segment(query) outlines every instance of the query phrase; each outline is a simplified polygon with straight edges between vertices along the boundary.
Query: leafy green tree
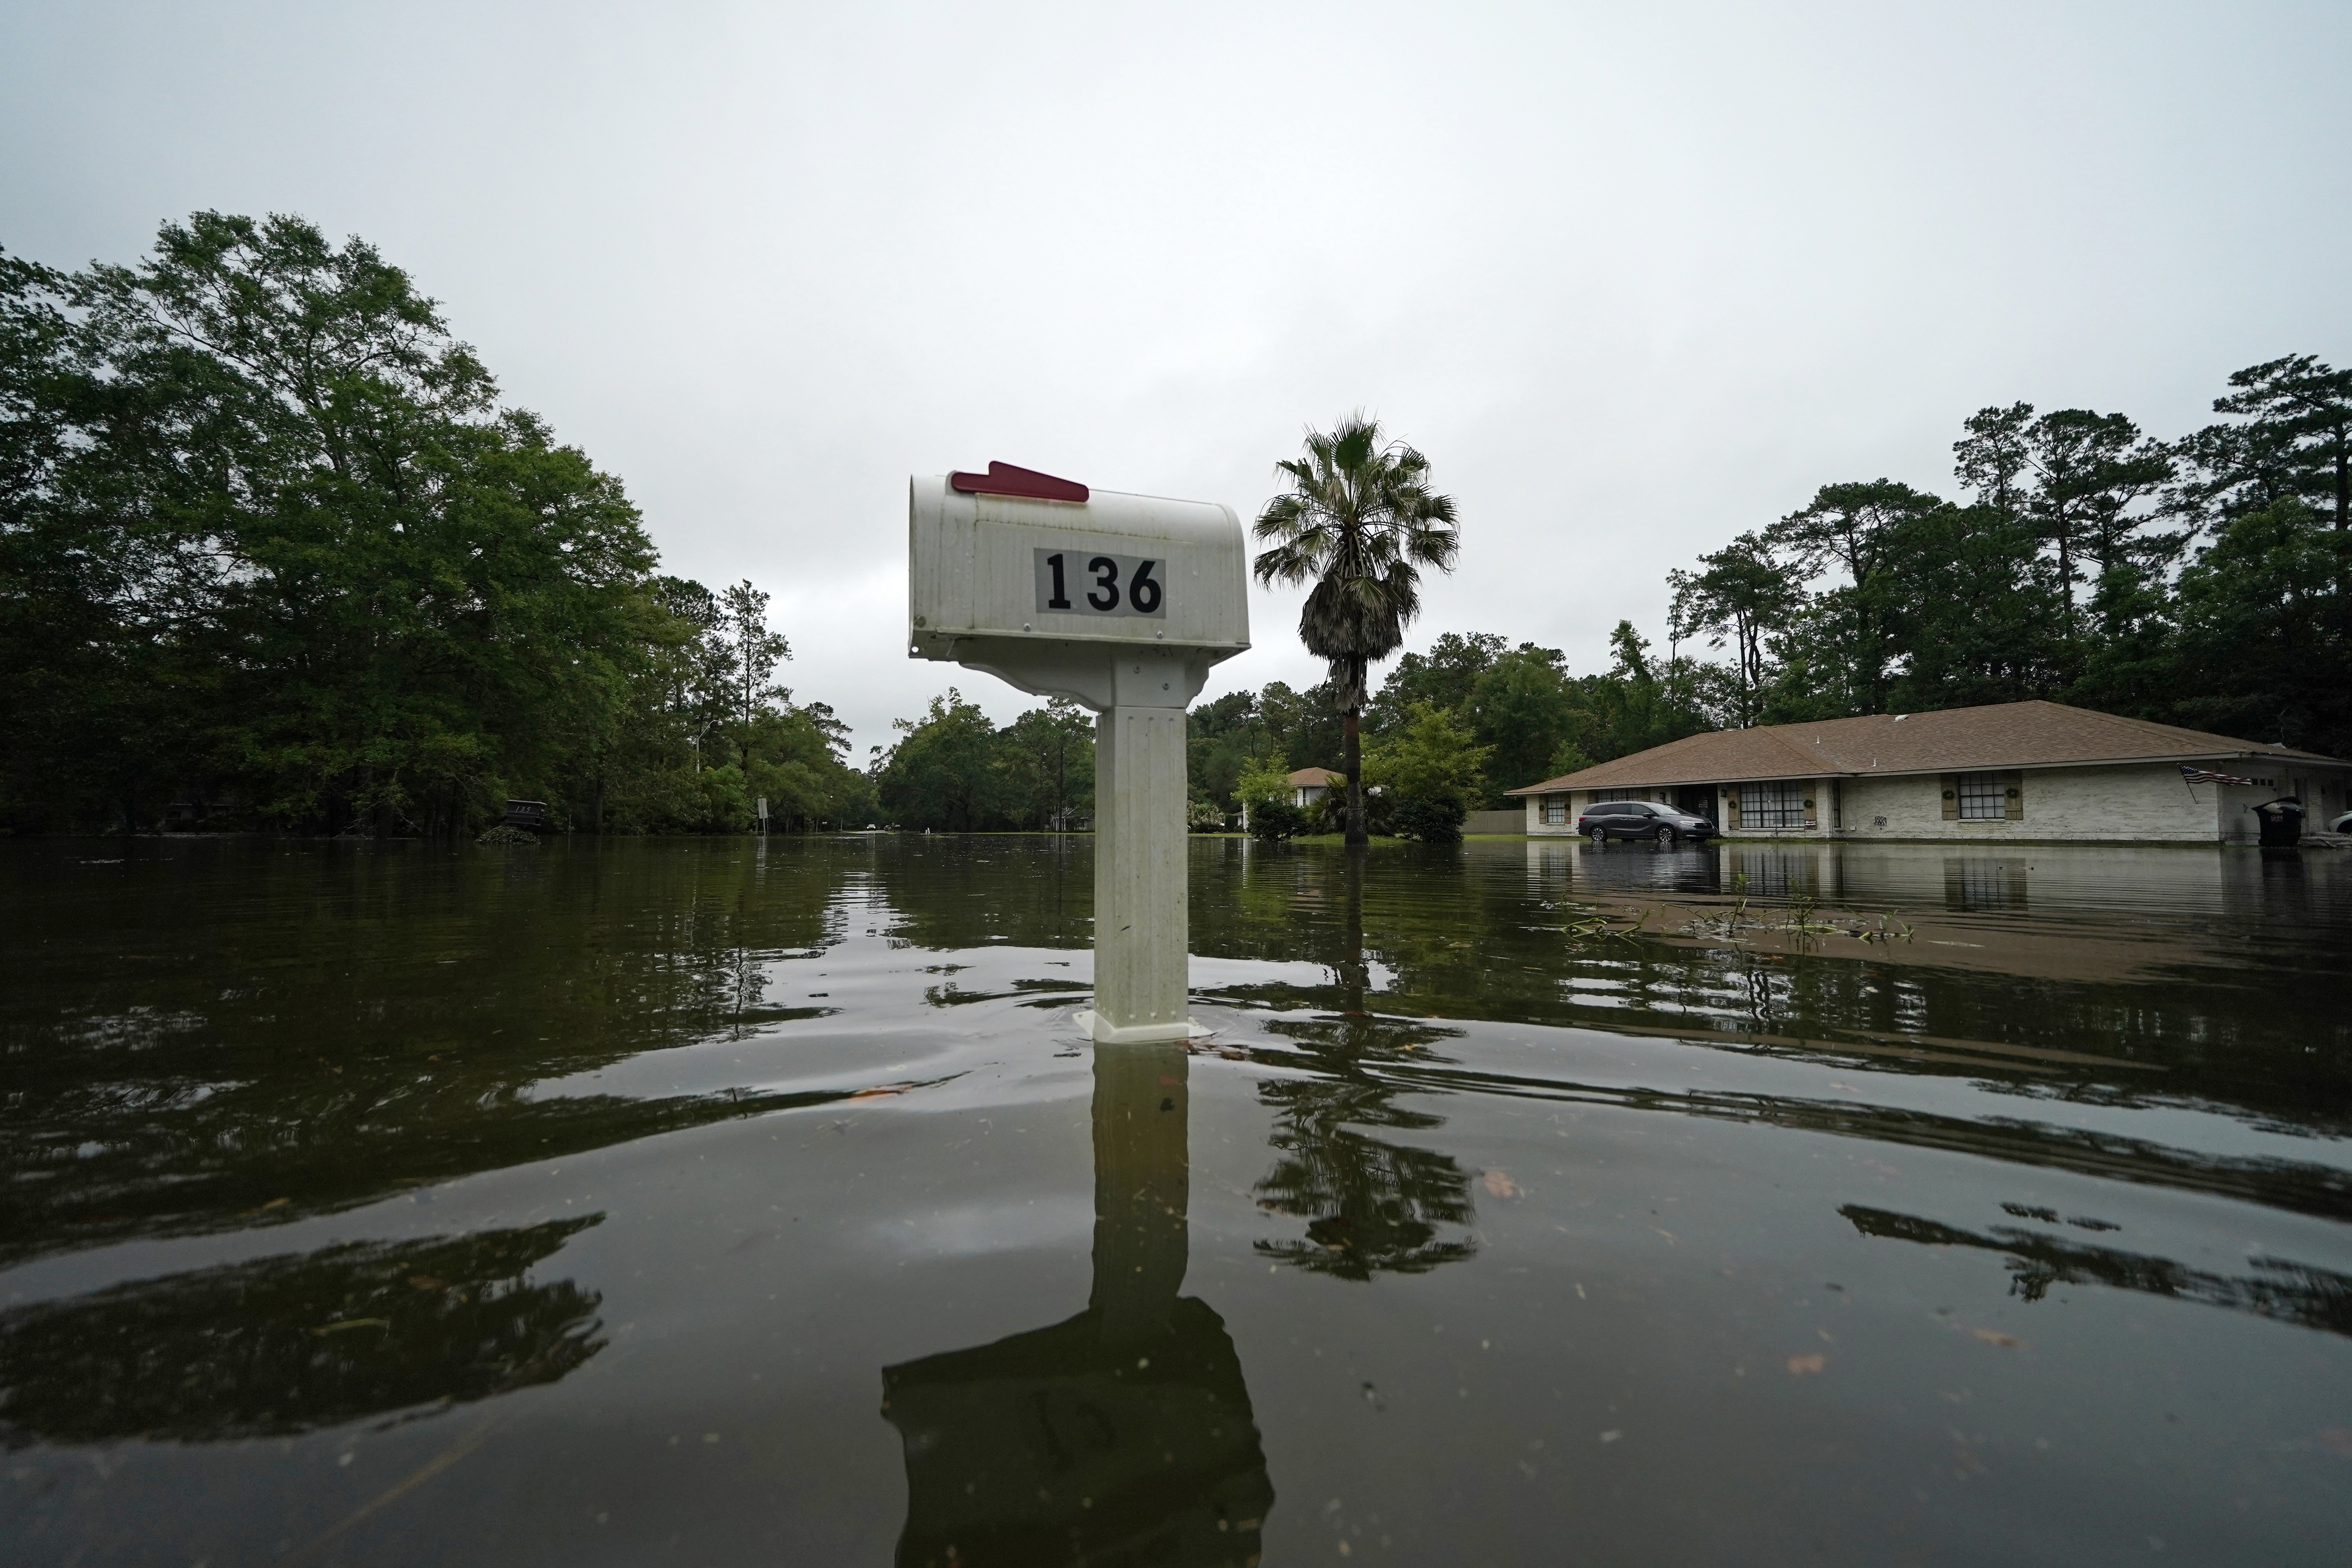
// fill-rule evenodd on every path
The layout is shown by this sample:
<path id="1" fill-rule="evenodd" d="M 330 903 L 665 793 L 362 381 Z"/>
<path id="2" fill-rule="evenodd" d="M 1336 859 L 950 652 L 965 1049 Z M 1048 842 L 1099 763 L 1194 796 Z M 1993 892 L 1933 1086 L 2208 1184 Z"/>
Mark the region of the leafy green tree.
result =
<path id="1" fill-rule="evenodd" d="M 2241 370 L 2229 378 L 2235 391 L 2214 401 L 2215 411 L 2239 416 L 2242 423 L 2210 426 L 2190 436 L 2175 449 L 2184 474 L 2172 497 L 2174 510 L 2197 528 L 2214 532 L 2239 517 L 2297 497 L 2329 517 L 2336 532 L 2352 526 L 2352 371 L 2336 371 L 2309 355 L 2292 355 Z M 2337 595 L 2352 593 L 2352 578 L 2336 583 Z"/>
<path id="2" fill-rule="evenodd" d="M 1003 811 L 1009 790 L 997 763 L 996 731 L 981 710 L 953 689 L 931 700 L 922 720 L 893 722 L 902 738 L 879 760 L 875 781 L 880 806 L 901 826 L 969 832 L 977 830 Z"/>
<path id="3" fill-rule="evenodd" d="M 1659 667 L 1649 658 L 1649 646 L 1630 621 L 1621 620 L 1611 635 L 1613 665 L 1608 673 L 1578 682 L 1578 723 L 1554 749 L 1554 754 L 1586 755 L 1599 761 L 1643 750 L 1713 727 L 1699 701 L 1694 670 L 1688 661 L 1675 658 Z M 1576 769 L 1563 768 L 1545 776 L 1555 776 Z"/>
<path id="4" fill-rule="evenodd" d="M 1235 784 L 1235 795 L 1247 817 L 1246 826 L 1253 836 L 1264 839 L 1283 839 L 1298 836 L 1306 827 L 1304 814 L 1296 806 L 1292 786 L 1288 784 L 1288 763 L 1277 751 L 1250 761 L 1242 771 Z"/>
<path id="5" fill-rule="evenodd" d="M 2013 511 L 1980 505 L 1938 508 L 1904 521 L 1892 537 L 1884 569 L 1895 664 L 1885 708 L 1904 712 L 2054 696 L 2063 687 L 2064 656 L 2053 577 L 2040 570 L 2037 535 Z"/>
<path id="6" fill-rule="evenodd" d="M 1894 649 L 1890 626 L 1896 611 L 1885 566 L 1901 527 L 1945 504 L 1937 498 L 1889 479 L 1823 486 L 1805 508 L 1787 515 L 1765 532 L 1776 558 L 1797 582 L 1842 572 L 1844 581 L 1813 599 L 1805 623 L 1813 646 L 1817 687 L 1824 677 L 1842 689 L 1829 701 L 1833 710 L 1862 714 L 1884 710 Z"/>
<path id="7" fill-rule="evenodd" d="M 1252 761 L 1275 743 L 1261 712 L 1257 694 L 1238 690 L 1194 709 L 1187 719 L 1188 784 L 1191 799 L 1213 804 L 1225 812 L 1239 809 L 1236 784 Z"/>
<path id="8" fill-rule="evenodd" d="M 1349 776 L 1347 837 L 1352 847 L 1366 842 L 1360 762 L 1360 716 L 1369 697 L 1369 668 L 1394 652 L 1419 609 L 1419 567 L 1426 565 L 1451 572 L 1459 550 L 1454 501 L 1428 488 L 1428 460 L 1410 446 L 1384 440 L 1378 423 L 1358 414 L 1341 421 L 1330 434 L 1309 430 L 1304 457 L 1276 464 L 1291 489 L 1268 501 L 1255 524 L 1255 535 L 1268 547 L 1255 558 L 1255 572 L 1261 584 L 1312 582 L 1299 629 L 1305 647 L 1329 665 L 1334 704 L 1345 716 L 1342 771 Z"/>
<path id="9" fill-rule="evenodd" d="M 790 692 L 770 679 L 778 663 L 792 658 L 787 637 L 768 629 L 766 612 L 772 597 L 745 579 L 726 588 L 719 597 L 718 649 L 725 663 L 730 720 L 740 728 L 739 750 L 748 746 L 749 731 L 756 721 L 790 699 Z"/>
<path id="10" fill-rule="evenodd" d="M 2149 439 L 2126 416 L 2072 408 L 2041 416 L 2024 401 L 1978 410 L 1954 447 L 1955 471 L 1973 504 L 1954 506 L 1893 482 L 1825 487 L 1808 508 L 1701 561 L 1702 571 L 1673 573 L 1675 633 L 1733 647 L 1730 668 L 1700 667 L 1685 684 L 1700 710 L 1714 704 L 1731 723 L 2000 702 L 2046 695 L 2106 710 L 2339 752 L 2352 748 L 2352 378 L 2309 355 L 2290 355 L 2236 372 L 2214 409 L 2227 417 L 2169 447 Z M 1610 686 L 1583 682 L 1582 702 L 1597 720 L 1555 765 L 1606 755 L 1615 736 L 1607 693 L 1634 689 L 1613 675 Z"/>
<path id="11" fill-rule="evenodd" d="M 67 275 L 0 256 L 0 653 L 13 675 L 0 689 L 0 812 L 13 826 L 147 826 L 167 809 L 175 820 L 333 831 L 457 833 L 478 824 L 509 794 L 546 798 L 572 826 L 699 827 L 731 819 L 737 786 L 809 805 L 851 798 L 866 786 L 839 763 L 839 721 L 767 683 L 784 648 L 747 582 L 722 598 L 687 580 L 655 575 L 653 549 L 622 487 L 527 412 L 501 405 L 489 374 L 404 273 L 361 239 L 336 245 L 303 219 L 202 214 L 163 227 L 147 259 Z M 737 780 L 693 782 L 715 733 Z"/>
<path id="12" fill-rule="evenodd" d="M 1410 653 L 1402 655 L 1365 711 L 1366 724 L 1377 734 L 1402 722 L 1414 703 L 1427 702 L 1443 709 L 1466 710 L 1476 680 L 1508 647 L 1507 640 L 1500 635 L 1479 633 L 1465 636 L 1449 632 L 1440 635 L 1427 655 Z"/>
<path id="13" fill-rule="evenodd" d="M 2293 497 L 2230 521 L 2212 544 L 2181 572 L 2178 585 L 2179 651 L 2169 683 L 2177 722 L 2343 755 L 2352 739 L 2352 616 L 2337 585 L 2352 561 L 2352 535 L 2324 525 L 2305 502 Z"/>
<path id="14" fill-rule="evenodd" d="M 108 500 L 114 489 L 106 432 L 136 417 L 137 395 L 107 373 L 99 342 L 72 314 L 71 280 L 49 268 L 0 254 L 0 719 L 9 741 L 0 751 L 0 814 L 18 831 L 64 824 L 111 806 L 126 825 L 137 826 L 145 780 L 163 759 L 187 747 L 188 706 L 167 697 L 175 637 L 205 570 L 204 558 L 134 509 L 130 521 Z"/>
<path id="15" fill-rule="evenodd" d="M 1758 722 L 1769 673 L 1767 663 L 1768 638 L 1787 627 L 1804 599 L 1801 576 L 1764 534 L 1749 531 L 1717 552 L 1700 556 L 1698 572 L 1670 571 L 1672 631 L 1677 642 L 1704 637 L 1711 647 L 1731 647 L 1731 715 L 1738 728 Z"/>
<path id="16" fill-rule="evenodd" d="M 1345 759 L 1344 716 L 1337 703 L 1333 684 L 1326 680 L 1301 693 L 1279 681 L 1269 683 L 1260 693 L 1258 706 L 1267 747 L 1288 756 L 1293 767 L 1321 766 L 1339 771 Z"/>
<path id="17" fill-rule="evenodd" d="M 1472 685 L 1465 710 L 1472 737 L 1491 759 L 1486 771 L 1499 788 L 1519 787 L 1552 776 L 1544 771 L 1561 744 L 1591 729 L 1561 651 L 1526 643 L 1496 657 Z"/>
<path id="18" fill-rule="evenodd" d="M 2336 531 L 2352 528 L 2352 371 L 2337 371 L 2306 354 L 2287 356 L 2242 370 L 2229 377 L 2235 391 L 2215 401 L 2215 411 L 2244 416 L 2267 437 L 2261 449 L 2282 453 L 2284 487 L 2329 516 Z"/>
<path id="19" fill-rule="evenodd" d="M 1376 736 L 1363 750 L 1367 784 L 1389 795 L 1393 820 L 1406 835 L 1433 842 L 1456 841 L 1469 807 L 1485 797 L 1484 770 L 1492 748 L 1478 745 L 1471 731 L 1452 712 L 1426 701 L 1414 704 L 1402 724 L 1386 735 Z"/>
<path id="20" fill-rule="evenodd" d="M 1022 826 L 1066 830 L 1073 818 L 1091 812 L 1094 797 L 1095 721 L 1073 700 L 1058 696 L 1018 717 L 998 738 L 998 764 L 1008 784 L 1007 805 L 1011 814 Z"/>
<path id="21" fill-rule="evenodd" d="M 145 405 L 139 431 L 106 430 L 106 504 L 173 559 L 188 612 L 147 629 L 173 683 L 195 700 L 204 759 L 251 792 L 260 815 L 276 821 L 448 830 L 488 807 L 501 790 L 557 793 L 567 741 L 608 732 L 626 701 L 652 550 L 621 488 L 526 412 L 498 409 L 490 376 L 401 271 L 357 239 L 337 247 L 299 218 L 252 220 L 208 213 L 163 229 L 152 258 L 135 268 L 100 265 L 75 280 L 72 298 L 124 397 Z"/>
<path id="22" fill-rule="evenodd" d="M 724 631 L 725 613 L 719 597 L 698 581 L 661 575 L 653 584 L 655 597 L 671 617 L 676 635 L 667 643 L 667 652 L 648 672 L 650 688 L 644 700 L 670 719 L 686 739 L 694 770 L 699 771 L 706 742 L 727 720 L 733 706 L 731 692 L 732 653 Z"/>
<path id="23" fill-rule="evenodd" d="M 2137 535 L 2156 517 L 2152 508 L 2140 505 L 2155 497 L 2173 475 L 2172 458 L 2159 445 L 2145 440 L 2137 426 L 2126 416 L 2070 408 L 2038 417 L 2022 432 L 2024 457 L 2032 481 L 2020 510 L 2056 558 L 2058 604 L 2066 640 L 2072 646 L 2078 633 L 2077 589 L 2084 579 L 2079 562 L 2086 555 L 2103 569 L 2147 559 L 2147 546 Z"/>

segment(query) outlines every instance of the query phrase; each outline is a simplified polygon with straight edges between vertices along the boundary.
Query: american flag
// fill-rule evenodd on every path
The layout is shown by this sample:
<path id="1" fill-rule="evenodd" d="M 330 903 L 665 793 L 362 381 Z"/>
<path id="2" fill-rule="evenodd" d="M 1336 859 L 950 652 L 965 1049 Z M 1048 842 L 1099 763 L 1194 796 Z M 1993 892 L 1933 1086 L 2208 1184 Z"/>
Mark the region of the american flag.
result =
<path id="1" fill-rule="evenodd" d="M 2251 778 L 2220 773 L 2194 767 L 2185 763 L 2179 766 L 2186 782 L 2254 787 L 2256 781 Z"/>

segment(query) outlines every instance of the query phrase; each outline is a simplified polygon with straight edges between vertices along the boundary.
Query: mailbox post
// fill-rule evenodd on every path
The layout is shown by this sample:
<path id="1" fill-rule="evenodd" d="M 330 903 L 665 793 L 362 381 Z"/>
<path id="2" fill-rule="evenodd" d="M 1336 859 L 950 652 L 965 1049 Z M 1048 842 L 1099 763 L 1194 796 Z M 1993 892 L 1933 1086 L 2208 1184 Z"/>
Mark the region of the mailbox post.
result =
<path id="1" fill-rule="evenodd" d="M 1213 665 L 1248 647 L 1245 546 L 1237 516 L 1223 505 L 1108 492 L 1004 464 L 992 464 L 987 473 L 915 478 L 910 483 L 909 657 L 960 664 L 1000 677 L 1027 693 L 1069 697 L 1097 714 L 1095 1007 L 1084 1019 L 1097 1042 L 1139 1043 L 1187 1037 L 1186 710 Z"/>

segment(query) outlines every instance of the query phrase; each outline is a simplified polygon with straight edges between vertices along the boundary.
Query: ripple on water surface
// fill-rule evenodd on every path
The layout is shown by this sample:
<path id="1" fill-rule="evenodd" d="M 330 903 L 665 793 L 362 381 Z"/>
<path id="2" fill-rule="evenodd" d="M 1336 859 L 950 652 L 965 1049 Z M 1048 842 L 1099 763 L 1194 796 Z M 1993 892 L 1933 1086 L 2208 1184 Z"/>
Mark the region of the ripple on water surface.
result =
<path id="1" fill-rule="evenodd" d="M 2210 849 L 1731 847 L 1677 852 L 1517 840 L 1343 854 L 1205 839 L 1192 849 L 1195 1013 L 1219 1032 L 1201 1047 L 1095 1050 L 1070 1026 L 1090 984 L 1091 858 L 1085 839 L 882 837 L 574 845 L 528 851 L 195 841 L 0 845 L 7 1214 L 0 1228 L 0 1530 L 33 1560 L 1087 1563 L 1805 1561 L 2339 1561 L 2352 1504 L 2352 1047 L 2337 976 L 2352 919 L 2352 857 Z"/>

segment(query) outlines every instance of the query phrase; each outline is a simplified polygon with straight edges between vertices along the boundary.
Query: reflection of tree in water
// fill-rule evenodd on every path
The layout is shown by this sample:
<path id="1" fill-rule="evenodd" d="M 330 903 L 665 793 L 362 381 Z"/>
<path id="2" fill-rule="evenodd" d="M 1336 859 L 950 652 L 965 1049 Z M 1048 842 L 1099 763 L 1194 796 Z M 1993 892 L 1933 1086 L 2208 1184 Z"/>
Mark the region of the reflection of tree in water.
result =
<path id="1" fill-rule="evenodd" d="M 822 843 L 782 845 L 763 863 L 740 846 L 641 844 L 516 852 L 530 868 L 509 876 L 511 856 L 189 844 L 139 849 L 121 882 L 88 886 L 47 921 L 42 963 L 0 993 L 0 1046 L 11 1062 L 10 1093 L 0 1100 L 0 1173 L 15 1210 L 0 1238 L 0 1260 L 135 1237 L 242 1228 L 257 1207 L 289 1198 L 268 1219 L 293 1219 L 375 1200 L 404 1186 L 611 1144 L 752 1110 L 723 1093 L 650 1099 L 534 1093 L 543 1081 L 583 1074 L 646 1051 L 740 1037 L 828 1008 L 764 1002 L 765 988 L 845 933 L 836 891 L 866 854 Z M 33 859 L 12 864 L 0 913 L 31 906 Z"/>
<path id="2" fill-rule="evenodd" d="M 2198 1269 L 2164 1258 L 2092 1245 L 2014 1226 L 1997 1226 L 1982 1235 L 1918 1217 L 1849 1204 L 1839 1210 L 1862 1234 L 1939 1247 L 1966 1247 L 2007 1254 L 2012 1293 L 2027 1302 L 2041 1300 L 2053 1284 L 2092 1284 L 2214 1305 L 2340 1334 L 2352 1335 L 2352 1278 L 2326 1269 L 2266 1258 L 2250 1258 L 2251 1274 L 2231 1276 Z"/>
<path id="3" fill-rule="evenodd" d="M 598 1352 L 597 1296 L 567 1280 L 533 1284 L 525 1274 L 600 1215 L 533 1226 L 400 1243 L 355 1243 L 145 1280 L 0 1314 L 0 1446 L 137 1439 L 197 1442 L 289 1435 L 390 1413 L 474 1400 L 560 1379 Z"/>
<path id="4" fill-rule="evenodd" d="M 1370 1137 L 1357 1128 L 1434 1129 L 1444 1119 L 1394 1104 L 1399 1090 L 1374 1070 L 1459 1031 L 1374 1017 L 1365 1008 L 1370 978 L 1363 937 L 1363 856 L 1350 853 L 1343 864 L 1338 891 L 1342 923 L 1329 961 L 1342 1008 L 1339 1017 L 1272 1026 L 1298 1042 L 1318 1076 L 1267 1082 L 1259 1092 L 1276 1116 L 1270 1142 L 1280 1158 L 1255 1189 L 1261 1209 L 1308 1220 L 1305 1240 L 1257 1242 L 1259 1253 L 1317 1272 L 1364 1281 L 1377 1272 L 1420 1272 L 1474 1255 L 1474 1241 L 1439 1239 L 1439 1225 L 1467 1226 L 1473 1215 L 1467 1176 L 1448 1156 Z"/>
<path id="5" fill-rule="evenodd" d="M 1260 1255 L 1313 1271 L 1361 1281 L 1379 1272 L 1419 1273 L 1475 1254 L 1471 1239 L 1441 1239 L 1440 1226 L 1467 1226 L 1474 1218 L 1468 1176 L 1449 1155 L 1380 1139 L 1359 1129 L 1427 1130 L 1442 1125 L 1443 1118 L 1397 1105 L 1399 1089 L 1371 1070 L 1381 1064 L 1403 1062 L 1417 1047 L 1456 1032 L 1367 1017 L 1273 1026 L 1299 1043 L 1318 1076 L 1266 1082 L 1259 1092 L 1276 1118 L 1270 1142 L 1279 1158 L 1254 1190 L 1262 1210 L 1307 1220 L 1304 1239 L 1257 1242 Z"/>
<path id="6" fill-rule="evenodd" d="M 893 946 L 953 952 L 1006 942 L 1015 946 L 1084 950 L 1092 942 L 1093 868 L 1091 837 L 1058 835 L 1013 840 L 957 835 L 900 836 L 877 856 L 874 867 L 879 894 L 887 910 L 887 938 Z"/>

